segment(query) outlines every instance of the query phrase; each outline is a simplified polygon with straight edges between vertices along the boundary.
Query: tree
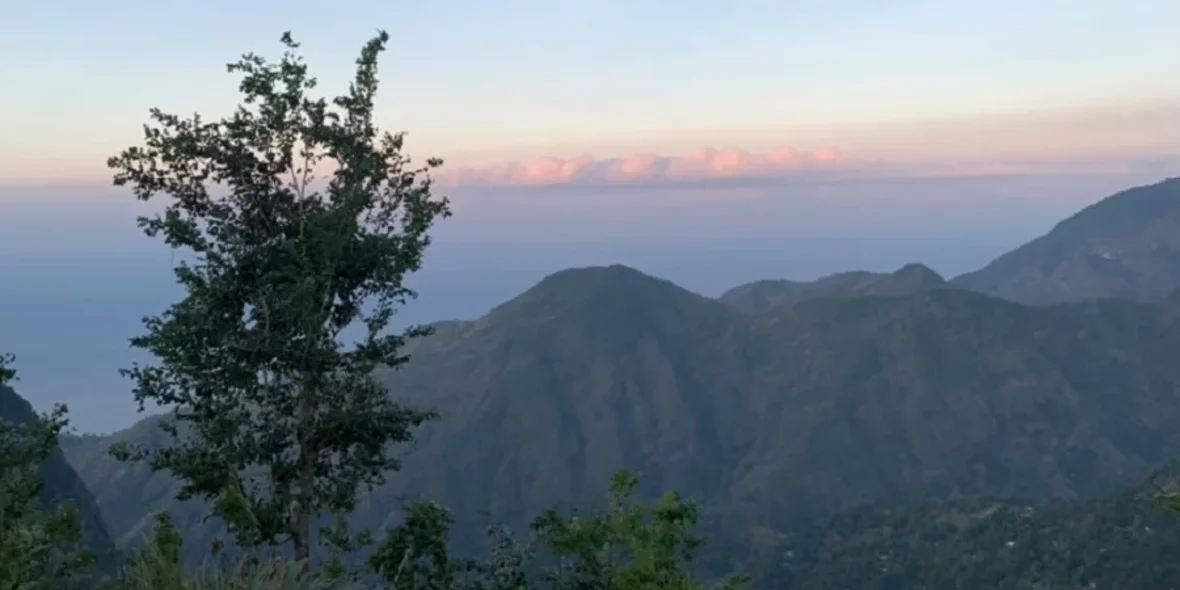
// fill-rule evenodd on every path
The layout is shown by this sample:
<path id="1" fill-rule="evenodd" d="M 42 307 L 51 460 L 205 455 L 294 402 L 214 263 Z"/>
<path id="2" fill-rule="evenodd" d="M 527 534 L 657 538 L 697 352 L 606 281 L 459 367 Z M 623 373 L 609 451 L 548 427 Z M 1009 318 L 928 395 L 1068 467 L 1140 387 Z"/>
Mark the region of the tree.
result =
<path id="1" fill-rule="evenodd" d="M 196 114 L 187 120 L 152 108 L 142 147 L 131 147 L 108 160 L 116 186 L 130 186 L 140 200 L 169 196 L 164 212 L 138 220 L 144 232 L 187 254 L 174 273 L 187 294 L 160 316 L 144 319 L 147 334 L 132 339 L 132 346 L 152 352 L 159 362 L 125 369 L 141 411 L 149 400 L 172 410 L 165 426 L 174 442 L 166 449 L 113 448 L 118 459 L 148 461 L 153 469 L 170 471 L 184 483 L 178 499 L 208 498 L 241 544 L 291 545 L 300 560 L 309 558 L 312 520 L 325 513 L 344 514 L 353 510 L 359 489 L 382 484 L 385 472 L 399 468 L 388 447 L 412 439 L 412 429 L 435 414 L 396 404 L 372 377 L 377 366 L 398 367 L 409 359 L 402 351 L 407 340 L 430 332 L 417 326 L 396 333 L 391 326 L 397 308 L 416 295 L 402 280 L 421 267 L 432 224 L 450 214 L 447 199 L 433 196 L 429 171 L 443 162 L 433 158 L 417 169 L 402 152 L 404 134 L 379 133 L 374 124 L 374 98 L 378 88 L 377 59 L 389 37 L 383 31 L 363 47 L 348 93 L 330 101 L 307 96 L 316 86 L 289 33 L 282 36 L 285 53 L 277 65 L 250 53 L 227 69 L 241 74 L 242 103 L 231 117 L 209 123 Z M 353 344 L 344 342 L 349 327 L 363 333 Z"/>
<path id="2" fill-rule="evenodd" d="M 555 510 L 549 510 L 534 522 L 533 527 L 540 541 L 558 562 L 558 566 L 549 570 L 545 576 L 554 590 L 696 590 L 706 587 L 693 576 L 691 562 L 702 541 L 690 534 L 698 519 L 698 507 L 675 492 L 667 492 L 653 505 L 634 501 L 633 495 L 639 480 L 630 472 L 618 471 L 611 480 L 606 513 L 564 516 Z M 735 590 L 749 581 L 746 576 L 733 576 L 722 581 L 721 588 Z"/>
<path id="3" fill-rule="evenodd" d="M 449 534 L 453 520 L 449 511 L 433 502 L 417 502 L 406 505 L 404 523 L 386 532 L 386 539 L 368 559 L 370 570 L 383 577 L 389 590 L 458 590 L 466 588 L 464 575 L 476 571 L 477 562 L 457 558 L 451 554 L 447 538 Z"/>
<path id="4" fill-rule="evenodd" d="M 16 372 L 11 366 L 14 360 L 13 355 L 7 353 L 3 354 L 0 354 L 0 386 L 4 385 L 16 378 Z"/>
<path id="5" fill-rule="evenodd" d="M 369 560 L 369 568 L 395 590 L 529 590 L 536 587 L 554 590 L 702 590 L 707 587 L 693 575 L 692 560 L 701 543 L 689 530 L 697 523 L 697 506 L 675 492 L 666 493 L 654 504 L 637 501 L 632 496 L 639 480 L 630 472 L 618 471 L 611 480 L 606 511 L 563 514 L 556 509 L 547 510 L 532 523 L 533 536 L 524 544 L 518 543 L 501 527 L 489 525 L 488 532 L 492 547 L 490 558 L 482 560 L 462 559 L 449 554 L 447 538 L 452 520 L 448 511 L 429 502 L 407 505 L 405 522 L 388 532 L 384 541 Z M 737 590 L 749 580 L 744 574 L 720 581 L 719 590 Z"/>
<path id="6" fill-rule="evenodd" d="M 86 568 L 94 563 L 94 556 L 84 545 L 82 524 L 75 506 L 67 502 L 48 509 L 42 505 L 40 466 L 57 447 L 59 434 L 68 424 L 65 405 L 57 405 L 51 413 L 40 416 L 31 423 L 19 423 L 0 418 L 0 589 L 17 588 L 32 590 L 67 588 L 83 579 Z M 12 355 L 0 354 L 0 386 L 15 378 Z"/>

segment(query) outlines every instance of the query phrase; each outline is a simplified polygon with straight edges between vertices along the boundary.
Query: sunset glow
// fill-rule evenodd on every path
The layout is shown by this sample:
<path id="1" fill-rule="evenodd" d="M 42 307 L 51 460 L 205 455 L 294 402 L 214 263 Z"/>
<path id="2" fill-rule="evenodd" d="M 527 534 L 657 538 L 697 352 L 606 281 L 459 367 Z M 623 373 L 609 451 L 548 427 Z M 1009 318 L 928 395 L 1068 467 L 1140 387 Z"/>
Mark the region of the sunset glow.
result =
<path id="1" fill-rule="evenodd" d="M 442 183 L 453 185 L 535 185 L 614 182 L 637 182 L 671 180 L 699 180 L 753 176 L 773 176 L 808 170 L 837 168 L 844 163 L 841 152 L 829 147 L 806 151 L 788 147 L 778 148 L 766 153 L 755 153 L 735 148 L 706 148 L 696 149 L 689 154 L 666 156 L 648 152 L 615 158 L 596 158 L 587 154 L 570 158 L 544 157 L 522 162 L 509 162 L 481 167 L 471 167 L 445 170 L 438 175 Z"/>

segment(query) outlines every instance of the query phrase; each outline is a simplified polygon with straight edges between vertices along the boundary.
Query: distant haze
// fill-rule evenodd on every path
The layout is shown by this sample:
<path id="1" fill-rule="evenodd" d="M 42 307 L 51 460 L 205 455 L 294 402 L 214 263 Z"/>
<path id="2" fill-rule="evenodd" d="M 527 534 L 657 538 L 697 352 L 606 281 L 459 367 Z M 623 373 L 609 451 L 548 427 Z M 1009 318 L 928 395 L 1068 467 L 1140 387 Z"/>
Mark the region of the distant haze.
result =
<path id="1" fill-rule="evenodd" d="M 809 279 L 849 269 L 892 270 L 908 262 L 921 261 L 948 277 L 980 267 L 994 257 L 1050 229 L 1057 221 L 1086 205 L 1123 188 L 1160 179 L 1146 174 L 1012 176 L 730 185 L 704 185 L 676 189 L 536 189 L 457 194 L 455 217 L 440 224 L 424 270 L 412 279 L 422 296 L 401 317 L 404 323 L 478 317 L 550 273 L 567 267 L 623 263 L 711 296 L 737 284 L 763 278 Z M 171 279 L 172 254 L 138 232 L 133 219 L 142 208 L 129 197 L 115 199 L 109 196 L 101 199 L 40 200 L 14 199 L 0 202 L 0 346 L 17 354 L 21 380 L 15 386 L 41 410 L 58 401 L 69 402 L 73 423 L 83 431 L 112 431 L 136 420 L 129 385 L 116 372 L 141 356 L 127 347 L 127 338 L 140 332 L 139 317 L 160 312 L 180 294 Z"/>

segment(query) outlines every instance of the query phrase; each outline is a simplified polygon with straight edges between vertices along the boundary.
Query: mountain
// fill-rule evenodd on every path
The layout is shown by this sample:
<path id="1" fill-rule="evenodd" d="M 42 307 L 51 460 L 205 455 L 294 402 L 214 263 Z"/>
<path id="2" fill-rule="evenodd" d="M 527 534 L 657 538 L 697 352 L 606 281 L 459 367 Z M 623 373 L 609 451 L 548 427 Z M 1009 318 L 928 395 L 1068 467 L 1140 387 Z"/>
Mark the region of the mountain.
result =
<path id="1" fill-rule="evenodd" d="M 1133 188 L 1105 198 L 1057 224 L 1050 232 L 998 258 L 980 270 L 957 277 L 951 282 L 962 287 L 1033 305 L 1111 298 L 1139 301 L 1159 301 L 1180 286 L 1180 179 L 1174 178 L 1151 185 Z"/>
<path id="2" fill-rule="evenodd" d="M 966 290 L 934 288 L 903 296 L 822 297 L 752 315 L 624 266 L 562 270 L 476 321 L 442 323 L 435 334 L 418 342 L 405 369 L 380 376 L 397 398 L 440 410 L 443 419 L 424 428 L 389 485 L 363 497 L 356 517 L 370 527 L 394 523 L 401 497 L 426 496 L 454 509 L 463 527 L 476 528 L 480 508 L 513 525 L 551 505 L 577 503 L 600 492 L 613 468 L 637 470 L 647 492 L 676 488 L 703 502 L 710 517 L 732 538 L 772 546 L 783 532 L 863 504 L 902 506 L 932 500 L 981 495 L 1072 498 L 1102 493 L 1141 479 L 1180 451 L 1180 364 L 1173 362 L 1180 345 L 1176 302 L 1143 305 L 1114 301 L 1033 308 Z M 200 506 L 177 507 L 168 475 L 116 464 L 104 452 L 110 440 L 154 441 L 159 434 L 151 419 L 116 435 L 73 440 L 64 445 L 67 457 L 92 489 L 121 543 L 133 543 L 157 509 L 171 509 L 202 543 L 217 531 L 199 527 Z"/>
<path id="3" fill-rule="evenodd" d="M 782 280 L 762 280 L 737 286 L 723 293 L 718 300 L 744 311 L 759 312 L 783 305 L 792 305 L 808 299 L 836 297 L 845 298 L 863 296 L 902 296 L 948 286 L 940 275 L 925 265 L 914 263 L 906 265 L 892 273 L 880 273 L 865 271 L 852 271 L 837 273 L 809 282 Z"/>
<path id="4" fill-rule="evenodd" d="M 763 280 L 737 286 L 722 294 L 719 300 L 745 311 L 758 312 L 782 305 L 792 305 L 807 299 L 875 295 L 899 296 L 937 288 L 963 288 L 1030 305 L 1038 305 L 1108 299 L 1148 302 L 1160 301 L 1180 287 L 1180 177 L 1119 192 L 1083 209 L 1059 223 L 1046 234 L 999 257 L 981 269 L 955 277 L 949 283 L 932 270 L 920 264 L 910 264 L 893 273 L 854 271 L 837 273 L 809 282 L 782 280 Z"/>
<path id="5" fill-rule="evenodd" d="M 368 525 L 395 521 L 399 494 L 424 494 L 442 500 L 460 516 L 474 518 L 483 507 L 516 518 L 562 499 L 588 497 L 605 486 L 613 470 L 625 464 L 640 469 L 649 491 L 673 484 L 703 496 L 717 496 L 725 483 L 714 479 L 718 463 L 737 463 L 741 449 L 732 449 L 745 416 L 742 406 L 732 403 L 743 396 L 750 329 L 735 310 L 624 266 L 560 271 L 477 321 L 440 324 L 434 336 L 416 342 L 412 369 L 382 376 L 396 396 L 438 409 L 445 418 L 423 429 L 406 460 L 405 476 L 394 475 L 390 486 L 361 500 Z M 108 437 L 75 438 L 64 446 L 72 461 L 94 486 L 105 491 L 98 497 L 120 539 L 131 544 L 150 523 L 150 511 L 172 507 L 170 482 L 165 474 L 150 474 L 141 466 L 116 465 L 104 452 L 111 440 L 149 441 L 160 433 L 151 418 L 131 429 Z M 181 510 L 181 518 L 188 521 L 191 510 Z"/>
<path id="6" fill-rule="evenodd" d="M 41 492 L 42 501 L 48 506 L 57 506 L 63 501 L 72 501 L 77 508 L 88 546 L 96 554 L 100 567 L 108 571 L 113 568 L 117 556 L 115 546 L 93 495 L 66 459 L 61 450 L 56 450 L 40 465 L 40 475 L 43 486 Z M 0 384 L 0 420 L 18 424 L 30 424 L 38 418 L 30 403 L 8 386 Z"/>
<path id="7" fill-rule="evenodd" d="M 964 500 L 895 509 L 867 507 L 839 515 L 788 537 L 764 579 L 768 586 L 807 590 L 839 588 L 849 590 L 1022 590 L 1026 589 L 1069 590 L 1080 588 L 1180 588 L 1180 566 L 1175 557 L 1180 551 L 1180 515 L 1163 510 L 1157 498 L 1160 489 L 1175 490 L 1180 469 L 1173 465 L 1136 487 L 1096 499 L 1064 501 L 1033 501 L 1004 499 Z"/>

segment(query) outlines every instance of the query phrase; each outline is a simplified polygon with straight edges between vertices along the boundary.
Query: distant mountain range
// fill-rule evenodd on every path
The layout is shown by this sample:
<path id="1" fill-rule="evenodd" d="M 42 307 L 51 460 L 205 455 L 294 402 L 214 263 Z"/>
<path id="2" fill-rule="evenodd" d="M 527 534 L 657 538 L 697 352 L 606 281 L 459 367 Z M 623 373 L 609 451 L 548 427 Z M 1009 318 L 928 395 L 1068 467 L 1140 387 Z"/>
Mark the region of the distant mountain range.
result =
<path id="1" fill-rule="evenodd" d="M 809 282 L 782 280 L 763 280 L 745 284 L 728 290 L 719 297 L 720 301 L 739 309 L 752 312 L 761 312 L 777 307 L 792 305 L 808 299 L 831 298 L 847 298 L 867 296 L 904 296 L 939 288 L 945 288 L 950 286 L 939 274 L 923 264 L 911 263 L 892 273 L 880 273 L 865 271 L 851 271 L 834 274 Z"/>
<path id="2" fill-rule="evenodd" d="M 414 359 L 400 372 L 380 375 L 394 396 L 439 410 L 443 419 L 423 429 L 390 484 L 364 498 L 355 517 L 371 527 L 396 523 L 400 498 L 425 495 L 454 509 L 462 527 L 474 527 L 481 508 L 517 525 L 550 505 L 577 503 L 600 492 L 612 470 L 623 466 L 637 471 L 646 490 L 677 489 L 704 502 L 709 529 L 727 543 L 773 554 L 802 530 L 868 504 L 883 510 L 964 497 L 1086 498 L 1139 482 L 1180 452 L 1180 297 L 1168 297 L 1180 283 L 1180 179 L 1116 194 L 1062 222 L 1049 233 L 973 273 L 947 281 L 918 263 L 891 273 L 846 272 L 813 282 L 763 281 L 737 287 L 714 300 L 621 265 L 558 272 L 477 320 L 440 323 L 435 334 L 414 344 Z M 216 524 L 201 524 L 202 505 L 178 505 L 170 476 L 118 463 L 105 454 L 109 443 L 120 439 L 157 445 L 165 440 L 152 417 L 110 436 L 68 437 L 62 444 L 66 457 L 90 490 L 117 543 L 134 546 L 158 510 L 169 509 L 200 547 L 219 533 Z M 813 560 L 809 576 L 831 566 Z"/>
<path id="3" fill-rule="evenodd" d="M 1159 301 L 1180 287 L 1180 196 L 1180 177 L 1124 191 L 1099 201 L 1057 224 L 1050 232 L 999 257 L 981 269 L 950 280 L 951 285 L 1030 305 L 1040 305 L 1110 299 L 1144 302 Z M 921 289 L 945 286 L 941 277 L 922 265 L 911 265 L 892 274 L 857 271 L 836 274 L 811 282 L 766 280 L 735 287 L 722 296 L 722 300 L 745 309 L 760 309 L 817 297 L 875 295 L 903 295 Z"/>

